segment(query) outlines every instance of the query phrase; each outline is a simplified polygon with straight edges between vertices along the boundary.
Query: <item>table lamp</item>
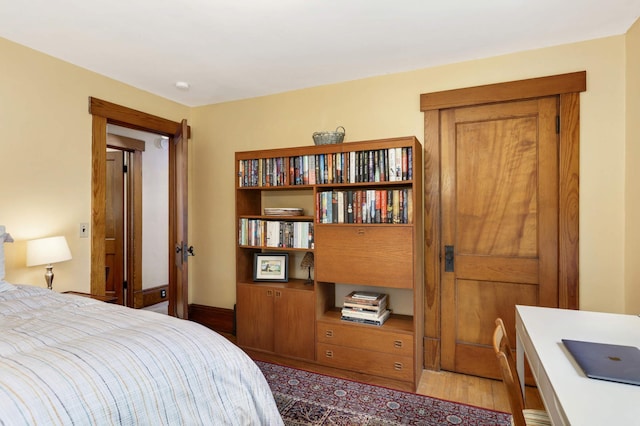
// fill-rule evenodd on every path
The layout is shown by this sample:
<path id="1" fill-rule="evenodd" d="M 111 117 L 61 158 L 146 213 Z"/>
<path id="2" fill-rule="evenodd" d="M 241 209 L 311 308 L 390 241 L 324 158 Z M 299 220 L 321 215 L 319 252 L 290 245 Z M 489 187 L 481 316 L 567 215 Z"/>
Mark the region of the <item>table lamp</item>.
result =
<path id="1" fill-rule="evenodd" d="M 50 237 L 27 241 L 27 266 L 46 265 L 45 279 L 49 290 L 51 290 L 54 276 L 52 263 L 56 263 L 66 261 L 72 259 L 72 257 L 67 242 L 64 236 Z"/>
<path id="2" fill-rule="evenodd" d="M 312 252 L 306 252 L 306 253 L 303 258 L 300 265 L 301 268 L 308 268 L 308 278 L 305 282 L 305 284 L 313 284 L 313 281 L 311 277 L 311 273 L 310 271 L 311 269 L 314 265 L 314 256 Z"/>

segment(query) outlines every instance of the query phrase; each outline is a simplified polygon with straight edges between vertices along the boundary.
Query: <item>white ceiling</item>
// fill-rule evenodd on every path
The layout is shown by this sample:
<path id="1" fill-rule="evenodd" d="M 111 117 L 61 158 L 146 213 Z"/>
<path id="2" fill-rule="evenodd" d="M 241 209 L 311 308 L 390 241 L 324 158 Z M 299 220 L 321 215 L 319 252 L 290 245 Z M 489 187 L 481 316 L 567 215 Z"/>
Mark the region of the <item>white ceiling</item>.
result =
<path id="1" fill-rule="evenodd" d="M 196 106 L 265 95 L 303 88 L 410 70 L 625 33 L 640 15 L 640 0 L 268 0 L 0 0 L 0 36 L 77 65 L 188 106 Z M 186 91 L 175 88 L 176 81 L 187 81 L 191 87 Z"/>

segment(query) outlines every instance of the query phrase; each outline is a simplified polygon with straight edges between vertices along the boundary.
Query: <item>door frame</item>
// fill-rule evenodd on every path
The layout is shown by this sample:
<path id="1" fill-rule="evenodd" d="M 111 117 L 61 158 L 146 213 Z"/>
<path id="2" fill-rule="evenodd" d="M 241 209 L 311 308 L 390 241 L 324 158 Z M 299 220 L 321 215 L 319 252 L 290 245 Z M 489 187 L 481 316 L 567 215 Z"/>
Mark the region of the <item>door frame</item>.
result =
<path id="1" fill-rule="evenodd" d="M 559 180 L 558 197 L 559 203 L 558 308 L 578 309 L 579 273 L 579 142 L 580 92 L 586 91 L 586 71 L 572 73 L 422 94 L 420 98 L 420 108 L 424 115 L 424 226 L 425 244 L 424 261 L 425 269 L 424 368 L 440 370 L 441 330 L 440 318 L 441 314 L 440 261 L 441 234 L 440 225 L 441 204 L 440 197 L 440 111 L 444 109 L 553 96 L 559 96 Z"/>
<path id="2" fill-rule="evenodd" d="M 106 170 L 107 124 L 112 124 L 132 129 L 150 132 L 169 137 L 171 141 L 182 128 L 182 123 L 169 120 L 89 96 L 89 112 L 92 116 L 92 141 L 91 216 L 91 269 L 90 273 L 91 289 L 91 294 L 105 295 L 105 246 Z M 170 277 L 172 276 L 174 238 L 176 225 L 174 213 L 170 212 L 169 229 L 169 257 Z M 175 289 L 171 290 L 176 281 L 170 278 L 169 286 L 169 306 L 175 306 Z M 169 200 L 175 199 L 175 188 L 169 184 Z M 134 224 L 141 223 L 141 208 L 136 214 L 140 218 L 134 218 Z M 190 127 L 187 126 L 187 140 L 190 135 Z M 141 231 L 141 225 L 136 227 Z"/>
<path id="3" fill-rule="evenodd" d="M 116 149 L 128 155 L 130 161 L 127 173 L 126 183 L 128 196 L 125 201 L 126 218 L 125 222 L 126 248 L 125 253 L 126 261 L 127 293 L 126 306 L 137 308 L 145 307 L 142 290 L 142 154 L 145 150 L 145 142 L 137 139 L 108 133 L 106 143 L 108 148 Z"/>

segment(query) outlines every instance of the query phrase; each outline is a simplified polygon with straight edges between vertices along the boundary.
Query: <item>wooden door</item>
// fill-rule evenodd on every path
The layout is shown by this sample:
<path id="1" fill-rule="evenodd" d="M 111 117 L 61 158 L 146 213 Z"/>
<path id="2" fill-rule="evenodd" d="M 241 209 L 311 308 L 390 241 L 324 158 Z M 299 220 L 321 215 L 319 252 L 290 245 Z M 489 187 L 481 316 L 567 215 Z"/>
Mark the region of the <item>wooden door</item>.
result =
<path id="1" fill-rule="evenodd" d="M 242 302 L 237 304 L 237 339 L 238 346 L 274 352 L 274 289 L 260 285 L 244 284 L 237 286 L 237 300 Z"/>
<path id="2" fill-rule="evenodd" d="M 188 319 L 188 257 L 192 250 L 187 242 L 188 235 L 187 216 L 188 189 L 187 184 L 187 160 L 188 150 L 187 145 L 188 131 L 187 120 L 182 120 L 178 130 L 174 136 L 169 155 L 170 171 L 169 175 L 170 183 L 170 221 L 174 226 L 170 227 L 174 232 L 171 238 L 172 253 L 170 255 L 170 265 L 169 306 L 168 310 L 170 314 L 179 318 Z"/>
<path id="3" fill-rule="evenodd" d="M 314 295 L 312 291 L 303 290 L 275 289 L 274 300 L 274 349 L 276 353 L 288 356 L 313 360 L 315 356 L 315 334 Z"/>
<path id="4" fill-rule="evenodd" d="M 441 111 L 441 254 L 444 260 L 441 265 L 442 369 L 487 377 L 500 377 L 490 339 L 496 317 L 502 317 L 511 336 L 515 336 L 515 304 L 558 307 L 558 134 L 556 130 L 557 97 L 548 97 L 534 100 L 455 108 Z"/>
<path id="5" fill-rule="evenodd" d="M 117 297 L 117 303 L 121 305 L 125 304 L 123 287 L 124 277 L 124 157 L 123 151 L 108 151 L 106 157 L 106 187 L 105 236 L 105 275 L 106 279 L 105 286 L 105 295 Z"/>

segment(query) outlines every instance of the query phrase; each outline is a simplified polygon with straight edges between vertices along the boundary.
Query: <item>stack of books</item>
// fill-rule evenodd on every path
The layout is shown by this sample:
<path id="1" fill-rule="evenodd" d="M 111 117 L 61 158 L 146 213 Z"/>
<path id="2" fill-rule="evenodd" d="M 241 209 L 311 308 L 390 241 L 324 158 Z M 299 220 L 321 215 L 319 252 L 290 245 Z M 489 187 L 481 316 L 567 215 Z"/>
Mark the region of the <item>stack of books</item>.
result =
<path id="1" fill-rule="evenodd" d="M 342 320 L 366 324 L 381 326 L 389 317 L 391 312 L 387 307 L 387 294 L 371 292 L 354 291 L 345 296 L 341 316 Z"/>

